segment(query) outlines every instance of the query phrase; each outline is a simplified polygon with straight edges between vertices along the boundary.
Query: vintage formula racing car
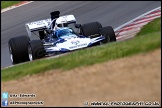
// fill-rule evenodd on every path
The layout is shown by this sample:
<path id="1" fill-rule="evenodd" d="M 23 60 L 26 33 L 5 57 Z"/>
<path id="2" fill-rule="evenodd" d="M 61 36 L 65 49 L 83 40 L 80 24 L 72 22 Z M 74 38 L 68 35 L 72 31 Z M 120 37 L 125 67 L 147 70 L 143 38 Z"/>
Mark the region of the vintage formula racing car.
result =
<path id="1" fill-rule="evenodd" d="M 51 18 L 43 20 L 26 23 L 25 25 L 28 35 L 28 36 L 25 35 L 11 38 L 8 42 L 9 50 L 12 63 L 15 64 L 27 61 L 30 61 L 48 56 L 54 55 L 66 52 L 74 51 L 75 50 L 102 44 L 116 41 L 116 37 L 113 29 L 111 26 L 103 27 L 102 27 L 101 23 L 97 22 L 92 22 L 84 24 L 77 24 L 74 15 L 70 15 L 60 16 L 60 12 L 59 11 L 55 11 L 50 13 L 51 14 Z M 31 40 L 30 37 L 34 34 L 40 38 L 36 40 Z"/>

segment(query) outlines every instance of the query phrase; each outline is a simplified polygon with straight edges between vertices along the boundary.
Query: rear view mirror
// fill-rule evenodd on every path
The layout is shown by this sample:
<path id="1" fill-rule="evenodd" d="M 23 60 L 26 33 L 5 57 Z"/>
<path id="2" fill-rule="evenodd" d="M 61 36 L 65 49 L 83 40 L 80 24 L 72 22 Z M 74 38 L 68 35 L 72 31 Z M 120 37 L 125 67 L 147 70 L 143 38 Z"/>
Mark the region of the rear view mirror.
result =
<path id="1" fill-rule="evenodd" d="M 80 28 L 81 26 L 81 24 L 75 24 L 76 29 L 77 28 Z"/>

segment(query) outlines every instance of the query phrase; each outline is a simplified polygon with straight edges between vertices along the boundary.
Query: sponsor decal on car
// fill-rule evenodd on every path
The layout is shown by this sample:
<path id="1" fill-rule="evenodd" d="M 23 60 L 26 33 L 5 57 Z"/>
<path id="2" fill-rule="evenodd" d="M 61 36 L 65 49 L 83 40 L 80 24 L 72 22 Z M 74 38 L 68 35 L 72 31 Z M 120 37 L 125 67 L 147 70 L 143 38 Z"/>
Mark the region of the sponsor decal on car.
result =
<path id="1" fill-rule="evenodd" d="M 81 42 L 78 40 L 74 40 L 70 42 L 73 43 L 71 44 L 77 45 Z"/>
<path id="2" fill-rule="evenodd" d="M 68 48 L 70 49 L 73 49 L 79 47 L 86 46 L 87 44 L 86 42 L 85 44 L 81 44 L 76 46 L 72 46 Z"/>

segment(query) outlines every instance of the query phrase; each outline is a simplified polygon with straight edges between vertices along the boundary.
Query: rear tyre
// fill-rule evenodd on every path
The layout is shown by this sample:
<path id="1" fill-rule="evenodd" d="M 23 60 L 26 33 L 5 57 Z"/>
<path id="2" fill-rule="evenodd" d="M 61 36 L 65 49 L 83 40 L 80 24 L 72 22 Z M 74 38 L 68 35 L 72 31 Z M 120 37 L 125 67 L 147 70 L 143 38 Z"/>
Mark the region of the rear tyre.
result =
<path id="1" fill-rule="evenodd" d="M 105 43 L 112 42 L 116 41 L 116 38 L 115 33 L 112 27 L 110 26 L 106 26 L 108 27 L 104 27 L 100 29 L 100 32 L 102 36 L 105 36 L 105 40 L 102 41 L 102 43 Z"/>
<path id="2" fill-rule="evenodd" d="M 29 61 L 28 52 L 28 43 L 30 40 L 31 39 L 27 36 L 20 36 L 12 38 L 8 41 L 8 43 L 9 51 L 12 63 L 13 64 L 21 63 L 22 62 Z"/>
<path id="3" fill-rule="evenodd" d="M 28 54 L 30 61 L 37 59 L 43 58 L 45 55 L 45 50 L 43 44 L 44 43 L 40 40 L 33 40 L 29 42 L 28 47 L 28 52 L 29 56 Z"/>
<path id="4" fill-rule="evenodd" d="M 97 22 L 91 22 L 89 23 L 83 24 L 80 29 L 81 29 L 81 31 L 82 35 L 86 36 L 90 36 L 90 38 L 98 37 L 100 34 L 99 33 L 99 29 L 103 27 L 102 26 L 101 23 Z"/>

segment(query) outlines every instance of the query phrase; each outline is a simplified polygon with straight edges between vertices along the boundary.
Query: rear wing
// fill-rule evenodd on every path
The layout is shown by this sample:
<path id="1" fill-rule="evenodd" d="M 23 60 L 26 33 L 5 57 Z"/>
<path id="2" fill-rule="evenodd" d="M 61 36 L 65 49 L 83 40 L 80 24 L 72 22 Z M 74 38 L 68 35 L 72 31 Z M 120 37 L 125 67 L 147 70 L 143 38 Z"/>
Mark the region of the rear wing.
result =
<path id="1" fill-rule="evenodd" d="M 33 21 L 35 22 L 26 23 L 25 25 L 28 35 L 31 36 L 31 32 L 42 30 L 46 29 L 50 24 L 51 23 L 51 19 L 45 19 L 47 20 Z"/>
<path id="2" fill-rule="evenodd" d="M 66 19 L 68 23 L 68 24 L 75 23 L 76 23 L 76 19 L 75 19 L 74 15 L 68 15 L 64 16 L 60 16 L 65 18 L 66 18 Z"/>
<path id="3" fill-rule="evenodd" d="M 28 23 L 25 24 L 26 29 L 29 36 L 31 36 L 31 34 L 32 32 L 44 30 L 50 27 L 51 26 L 51 22 L 52 22 L 50 18 L 49 19 L 41 20 Z M 75 19 L 74 15 L 67 15 L 63 16 L 59 16 L 65 18 L 67 20 L 68 24 L 75 23 L 76 23 L 76 19 Z"/>

